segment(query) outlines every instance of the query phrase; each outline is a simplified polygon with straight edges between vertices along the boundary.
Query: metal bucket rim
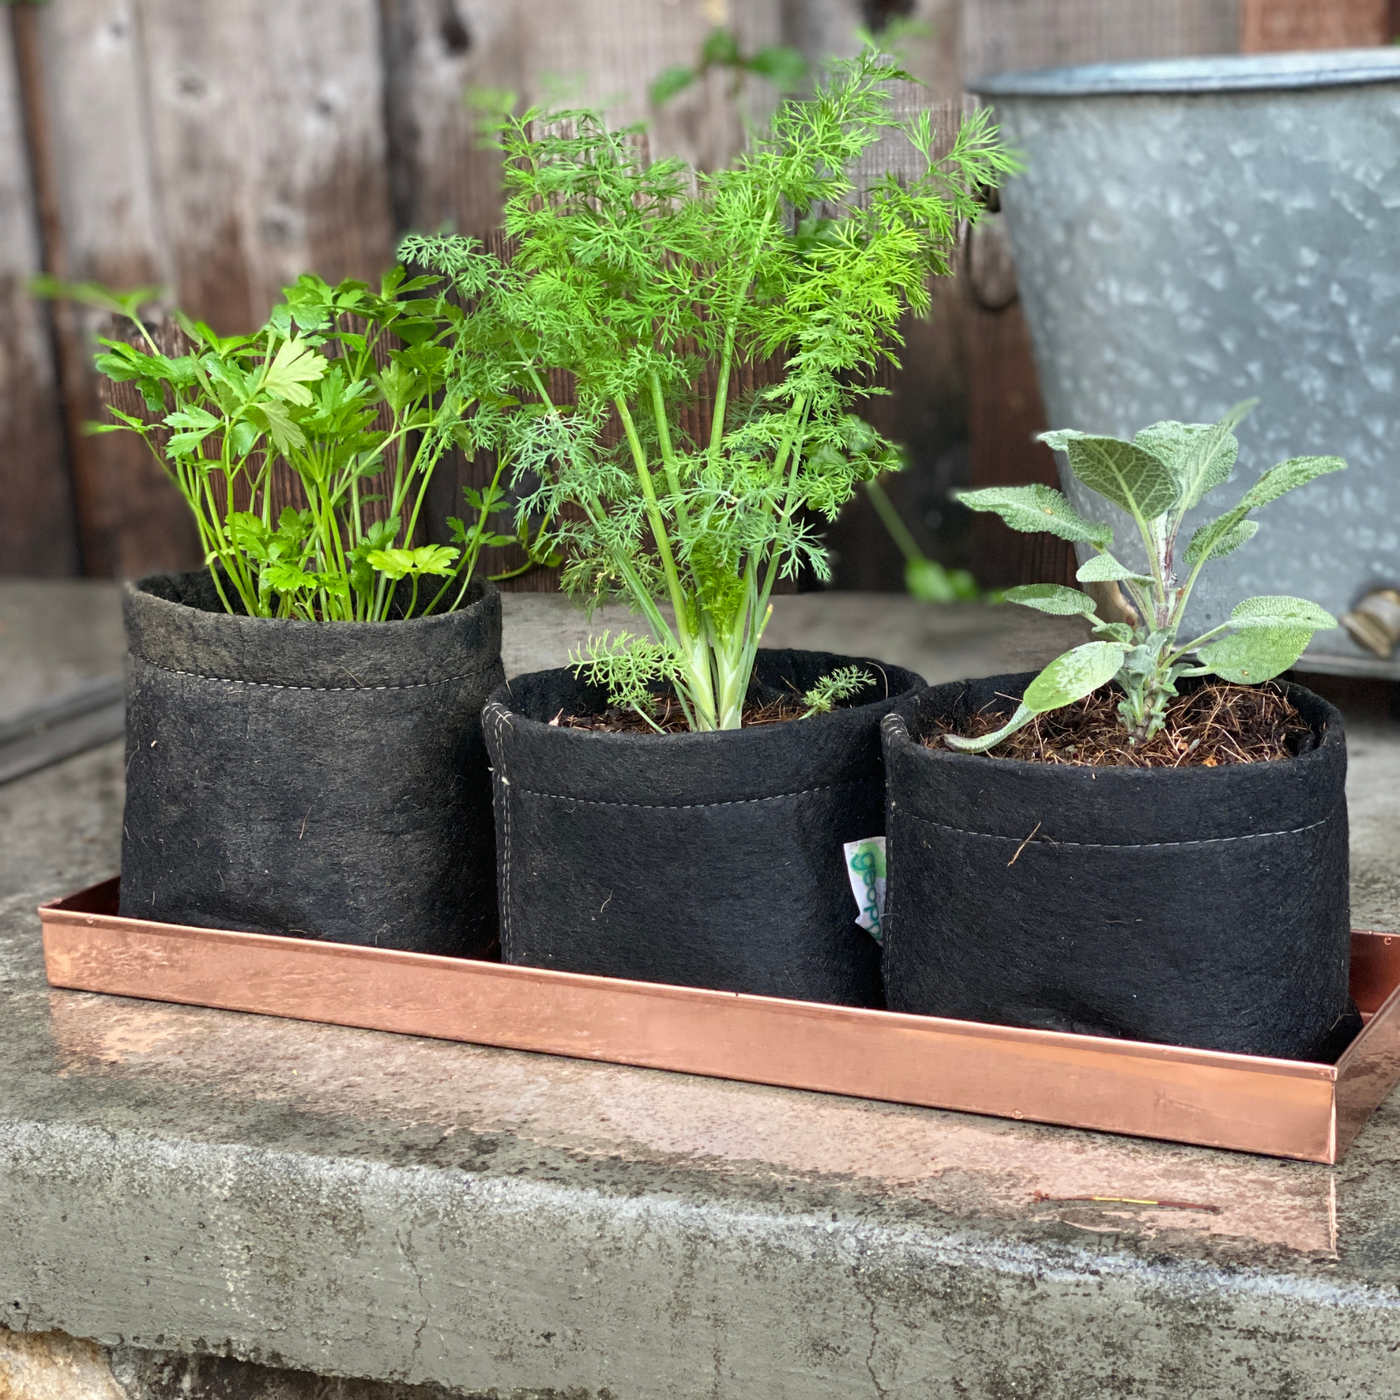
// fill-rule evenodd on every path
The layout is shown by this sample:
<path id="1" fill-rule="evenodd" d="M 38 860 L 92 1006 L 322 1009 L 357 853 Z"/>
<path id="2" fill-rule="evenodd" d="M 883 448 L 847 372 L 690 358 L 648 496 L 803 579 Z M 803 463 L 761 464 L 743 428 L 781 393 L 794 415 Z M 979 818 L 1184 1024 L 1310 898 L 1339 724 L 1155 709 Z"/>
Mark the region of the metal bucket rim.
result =
<path id="1" fill-rule="evenodd" d="M 979 78 L 968 85 L 971 92 L 987 97 L 1036 97 L 1057 98 L 1114 95 L 1203 94 L 1317 88 L 1400 81 L 1400 48 L 1387 46 L 1376 48 L 1195 57 L 1109 63 L 1007 72 Z"/>

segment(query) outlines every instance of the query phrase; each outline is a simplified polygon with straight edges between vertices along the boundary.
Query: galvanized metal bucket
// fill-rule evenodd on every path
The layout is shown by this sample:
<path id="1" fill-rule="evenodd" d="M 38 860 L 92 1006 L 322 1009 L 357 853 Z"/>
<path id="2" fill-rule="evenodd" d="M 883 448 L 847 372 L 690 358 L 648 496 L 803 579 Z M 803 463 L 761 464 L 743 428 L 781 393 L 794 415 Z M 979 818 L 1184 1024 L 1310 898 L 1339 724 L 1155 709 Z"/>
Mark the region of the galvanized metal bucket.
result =
<path id="1" fill-rule="evenodd" d="M 1204 571 L 1187 623 L 1213 627 L 1243 596 L 1283 593 L 1307 596 L 1340 616 L 1372 589 L 1400 584 L 1400 49 L 1185 59 L 1004 74 L 975 83 L 1029 166 L 1002 194 L 1050 425 L 1126 435 L 1159 418 L 1212 421 L 1233 403 L 1256 394 L 1262 402 L 1243 427 L 1236 479 L 1212 495 L 1199 517 L 1218 514 L 1263 470 L 1288 456 L 1342 454 L 1351 465 L 1263 509 L 1255 541 Z M 1380 661 L 1341 629 L 1317 635 L 1303 663 L 1305 668 L 1400 676 L 1400 660 Z M 1137 537 L 1123 516 L 1118 541 Z"/>

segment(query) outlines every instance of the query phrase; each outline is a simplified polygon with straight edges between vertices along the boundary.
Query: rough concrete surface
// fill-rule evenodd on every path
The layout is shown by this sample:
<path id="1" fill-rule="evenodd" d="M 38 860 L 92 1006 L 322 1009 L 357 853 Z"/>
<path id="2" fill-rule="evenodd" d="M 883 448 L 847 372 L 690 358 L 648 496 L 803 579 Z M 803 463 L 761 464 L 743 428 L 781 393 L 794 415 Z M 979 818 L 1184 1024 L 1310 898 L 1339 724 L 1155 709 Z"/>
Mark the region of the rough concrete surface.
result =
<path id="1" fill-rule="evenodd" d="M 1400 1392 L 1400 1102 L 1384 1104 L 1337 1168 L 413 1038 L 48 989 L 33 905 L 117 868 L 122 760 L 115 744 L 0 788 L 0 1325 L 0 1398 L 31 1400 L 42 1356 L 132 1400 L 217 1396 L 225 1400 L 435 1400 L 442 1395 L 568 1400 L 916 1400 L 1391 1397 Z M 997 669 L 1043 661 L 1019 633 L 978 643 L 960 619 L 888 599 L 877 648 L 868 610 L 841 598 L 824 623 L 798 598 L 791 640 L 887 657 L 935 673 L 939 644 Z M 1400 927 L 1400 906 L 1384 876 L 1399 806 L 1400 726 L 1357 726 L 1352 772 L 1360 911 L 1371 926 Z M 1188 1210 L 1066 1200 L 1091 1195 L 1194 1202 Z M 57 627 L 44 640 L 48 665 L 72 665 Z M 561 644 L 540 622 L 539 649 Z"/>

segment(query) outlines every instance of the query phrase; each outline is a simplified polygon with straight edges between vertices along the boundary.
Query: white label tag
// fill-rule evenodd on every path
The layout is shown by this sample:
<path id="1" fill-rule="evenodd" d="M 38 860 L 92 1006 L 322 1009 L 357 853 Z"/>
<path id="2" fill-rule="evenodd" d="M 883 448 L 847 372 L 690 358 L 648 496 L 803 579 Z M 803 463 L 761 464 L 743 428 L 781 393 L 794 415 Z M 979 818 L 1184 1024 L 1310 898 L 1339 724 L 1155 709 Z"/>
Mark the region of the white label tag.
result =
<path id="1" fill-rule="evenodd" d="M 849 880 L 859 911 L 855 922 L 870 933 L 878 943 L 882 941 L 882 918 L 886 888 L 886 838 L 882 836 L 846 843 L 843 847 Z"/>

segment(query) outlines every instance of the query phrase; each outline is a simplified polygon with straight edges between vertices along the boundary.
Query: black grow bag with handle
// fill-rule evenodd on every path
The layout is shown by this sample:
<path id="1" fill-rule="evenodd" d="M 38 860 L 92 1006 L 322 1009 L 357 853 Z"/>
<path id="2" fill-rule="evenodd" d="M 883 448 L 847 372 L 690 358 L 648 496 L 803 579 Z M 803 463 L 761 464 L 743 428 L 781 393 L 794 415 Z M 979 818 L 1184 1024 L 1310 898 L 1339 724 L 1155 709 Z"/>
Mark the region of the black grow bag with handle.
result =
<path id="1" fill-rule="evenodd" d="M 955 727 L 987 705 L 1011 712 L 1034 672 L 933 687 L 901 703 L 882 725 L 888 778 L 888 887 L 882 924 L 887 1001 L 892 1010 L 1286 1058 L 1333 1060 L 1361 1025 L 1348 991 L 1350 949 L 1345 738 L 1341 713 L 1308 690 L 1289 684 L 1284 690 L 1314 733 L 1314 745 L 1292 759 L 1208 768 L 1150 769 L 1053 765 L 927 748 L 920 741 L 946 716 Z"/>
<path id="2" fill-rule="evenodd" d="M 495 937 L 494 836 L 479 711 L 502 677 L 500 596 L 488 582 L 473 581 L 467 606 L 454 613 L 376 624 L 250 618 L 225 612 L 207 573 L 154 576 L 125 587 L 124 610 L 130 656 L 127 686 L 127 788 L 122 847 L 121 914 L 139 918 L 455 955 L 483 952 Z"/>
<path id="3" fill-rule="evenodd" d="M 607 709 L 607 695 L 563 669 L 517 677 L 494 694 L 483 716 L 494 775 L 503 958 L 509 963 L 838 1004 L 880 1006 L 879 947 L 855 921 L 858 911 L 844 867 L 843 843 L 883 834 L 884 788 L 878 725 L 898 697 L 924 684 L 911 671 L 847 657 L 795 650 L 760 649 L 750 700 L 804 693 L 823 676 L 854 661 L 876 678 L 853 703 L 827 714 L 733 731 L 668 735 L 613 734 L 551 726 L 558 713 L 590 715 Z"/>

